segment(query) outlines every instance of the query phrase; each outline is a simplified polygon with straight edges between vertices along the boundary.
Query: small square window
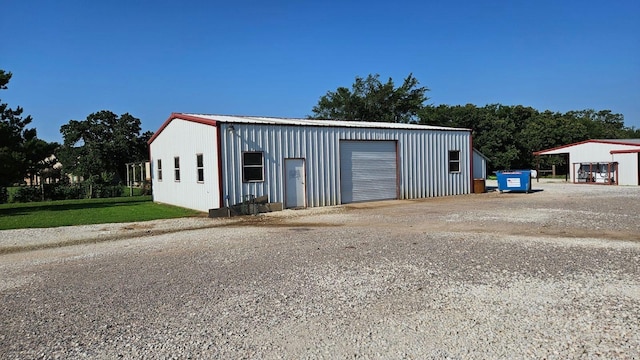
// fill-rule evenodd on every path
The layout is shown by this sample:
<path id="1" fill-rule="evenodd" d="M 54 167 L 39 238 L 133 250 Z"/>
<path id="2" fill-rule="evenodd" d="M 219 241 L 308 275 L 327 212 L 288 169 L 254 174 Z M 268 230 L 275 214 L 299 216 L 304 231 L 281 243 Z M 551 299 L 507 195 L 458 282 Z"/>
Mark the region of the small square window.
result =
<path id="1" fill-rule="evenodd" d="M 458 150 L 452 150 L 450 151 L 449 152 L 449 162 L 448 160 L 449 168 L 449 172 L 453 173 L 456 172 L 460 172 L 460 151 Z"/>
<path id="2" fill-rule="evenodd" d="M 204 171 L 203 154 L 197 154 L 196 157 L 197 178 L 198 183 L 199 182 L 204 182 Z"/>
<path id="3" fill-rule="evenodd" d="M 174 177 L 175 181 L 180 181 L 180 158 L 178 157 L 174 157 Z"/>
<path id="4" fill-rule="evenodd" d="M 263 152 L 244 152 L 243 155 L 243 182 L 257 182 L 264 181 L 264 169 Z"/>

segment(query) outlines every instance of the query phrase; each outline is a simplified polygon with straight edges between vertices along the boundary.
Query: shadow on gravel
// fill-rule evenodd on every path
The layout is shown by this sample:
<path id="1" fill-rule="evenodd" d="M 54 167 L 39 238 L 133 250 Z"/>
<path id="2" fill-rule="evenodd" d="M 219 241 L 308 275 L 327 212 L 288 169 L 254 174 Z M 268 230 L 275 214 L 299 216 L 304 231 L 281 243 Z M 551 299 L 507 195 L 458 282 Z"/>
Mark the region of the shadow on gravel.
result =
<path id="1" fill-rule="evenodd" d="M 0 247 L 0 255 L 10 254 L 14 253 L 63 247 L 86 244 L 94 244 L 106 242 L 123 240 L 133 238 L 154 236 L 189 231 L 213 228 L 218 227 L 215 225 L 206 225 L 202 226 L 197 226 L 172 229 L 156 230 L 140 228 L 140 230 L 106 236 L 94 237 L 52 242 L 41 243 L 37 244 Z"/>
<path id="2" fill-rule="evenodd" d="M 485 190 L 487 190 L 484 192 L 490 193 L 495 192 L 499 192 L 498 187 L 496 186 L 486 186 Z M 530 192 L 527 193 L 533 193 L 542 192 L 545 190 L 540 188 L 536 189 L 534 188 L 528 191 Z M 521 191 L 512 191 L 508 190 L 504 192 L 507 193 L 520 193 L 525 194 L 525 192 Z"/>
<path id="3" fill-rule="evenodd" d="M 526 194 L 542 192 L 545 190 L 543 189 L 532 189 L 527 192 L 523 191 L 520 191 L 506 190 L 500 193 L 507 194 L 505 193 L 516 194 Z M 487 192 L 499 192 L 499 191 L 496 186 L 495 188 L 491 190 L 487 189 Z"/>
<path id="4" fill-rule="evenodd" d="M 114 202 L 115 201 L 93 202 L 87 202 L 71 204 L 66 204 L 62 203 L 58 204 L 54 202 L 45 204 L 38 203 L 28 204 L 20 204 L 20 206 L 2 209 L 0 207 L 0 216 L 14 216 L 27 215 L 33 212 L 44 211 L 51 211 L 84 210 L 96 209 L 101 208 L 124 207 L 137 205 L 138 203 L 150 201 L 146 199 L 136 199 L 134 200 L 130 200 Z"/>

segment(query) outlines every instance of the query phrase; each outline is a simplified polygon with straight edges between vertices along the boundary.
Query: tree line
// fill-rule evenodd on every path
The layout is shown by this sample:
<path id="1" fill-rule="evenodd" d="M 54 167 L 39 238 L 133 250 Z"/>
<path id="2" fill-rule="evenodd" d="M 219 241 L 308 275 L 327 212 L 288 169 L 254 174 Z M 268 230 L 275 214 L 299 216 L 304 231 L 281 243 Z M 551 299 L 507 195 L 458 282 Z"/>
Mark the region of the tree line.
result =
<path id="1" fill-rule="evenodd" d="M 126 162 L 146 161 L 148 157 L 147 142 L 154 133 L 150 132 L 141 133 L 141 120 L 127 113 L 118 116 L 112 112 L 105 110 L 90 114 L 85 120 L 71 120 L 60 128 L 64 141 L 61 145 L 56 142 L 48 142 L 37 137 L 37 129 L 28 127 L 33 120 L 31 116 L 23 116 L 23 109 L 19 106 L 12 108 L 0 99 L 0 204 L 8 201 L 7 187 L 23 184 L 28 180 L 32 186 L 20 188 L 19 199 L 26 201 L 53 199 L 118 195 L 122 193 L 120 185 L 126 177 Z M 7 90 L 13 73 L 0 69 L 0 90 Z M 83 180 L 81 185 L 71 186 L 70 175 Z"/>
<path id="2" fill-rule="evenodd" d="M 427 87 L 421 86 L 416 78 L 410 73 L 400 86 L 396 87 L 391 77 L 383 83 L 378 75 L 369 75 L 365 78 L 357 77 L 351 88 L 340 87 L 321 96 L 309 117 L 315 119 L 336 119 L 362 121 L 378 121 L 408 123 L 471 129 L 475 148 L 489 158 L 489 170 L 536 168 L 535 160 L 532 152 L 590 139 L 613 139 L 640 138 L 640 129 L 624 126 L 624 116 L 608 110 L 594 110 L 590 109 L 570 111 L 564 113 L 547 110 L 542 111 L 522 105 L 489 104 L 484 106 L 470 105 L 428 105 Z M 563 156 L 539 158 L 542 167 L 549 167 L 553 165 L 566 165 Z"/>
<path id="3" fill-rule="evenodd" d="M 379 75 L 369 75 L 365 78 L 357 77 L 351 88 L 340 87 L 320 97 L 309 118 L 322 119 L 408 123 L 471 129 L 475 147 L 489 158 L 489 170 L 534 168 L 533 152 L 589 139 L 611 139 L 640 138 L 640 129 L 624 126 L 624 116 L 607 110 L 579 110 L 562 113 L 519 105 L 490 104 L 483 106 L 472 105 L 426 105 L 428 90 L 410 73 L 398 87 L 390 77 L 385 83 L 381 81 Z M 25 183 L 25 179 L 42 179 L 37 192 L 33 187 L 24 187 L 23 199 L 28 200 L 117 195 L 118 185 L 126 179 L 126 163 L 148 161 L 148 142 L 153 133 L 148 131 L 141 134 L 141 120 L 127 113 L 119 115 L 107 110 L 92 113 L 83 120 L 71 120 L 60 128 L 64 140 L 62 144 L 39 139 L 35 128 L 28 127 L 32 120 L 31 116 L 23 116 L 23 109 L 19 106 L 12 108 L 0 100 L 0 203 L 8 201 L 7 187 Z M 0 69 L 0 90 L 7 90 L 12 73 Z M 564 157 L 543 157 L 541 166 L 563 165 Z M 81 188 L 69 186 L 69 175 L 83 179 Z"/>

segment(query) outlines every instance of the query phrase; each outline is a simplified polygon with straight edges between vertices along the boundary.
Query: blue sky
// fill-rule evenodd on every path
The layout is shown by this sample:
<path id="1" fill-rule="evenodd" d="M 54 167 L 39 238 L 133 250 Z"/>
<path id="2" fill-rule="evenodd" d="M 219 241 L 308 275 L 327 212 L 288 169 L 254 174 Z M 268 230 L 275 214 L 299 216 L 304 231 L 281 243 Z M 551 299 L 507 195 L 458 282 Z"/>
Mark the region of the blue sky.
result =
<path id="1" fill-rule="evenodd" d="M 40 138 L 50 141 L 63 141 L 58 129 L 72 119 L 81 120 L 94 111 L 110 110 L 118 114 L 127 112 L 141 119 L 143 130 L 155 131 L 172 112 L 204 113 L 285 117 L 306 117 L 322 95 L 341 86 L 350 87 L 355 77 L 378 73 L 384 81 L 391 76 L 398 85 L 410 72 L 429 89 L 430 104 L 475 104 L 481 106 L 491 103 L 531 106 L 539 110 L 565 111 L 587 109 L 608 109 L 624 115 L 626 126 L 640 127 L 640 1 L 553 0 L 523 1 L 315 1 L 133 1 L 34 1 L 4 1 L 2 6 L 0 68 L 14 73 L 8 89 L 0 92 L 0 99 L 13 107 L 20 105 L 32 116 Z"/>

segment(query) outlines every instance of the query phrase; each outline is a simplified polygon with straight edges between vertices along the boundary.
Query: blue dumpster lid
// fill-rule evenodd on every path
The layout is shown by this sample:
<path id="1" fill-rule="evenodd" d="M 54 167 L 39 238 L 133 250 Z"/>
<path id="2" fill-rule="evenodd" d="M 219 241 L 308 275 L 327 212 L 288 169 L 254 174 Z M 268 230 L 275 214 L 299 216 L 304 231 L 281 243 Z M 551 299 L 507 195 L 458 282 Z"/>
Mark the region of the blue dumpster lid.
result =
<path id="1" fill-rule="evenodd" d="M 495 173 L 507 174 L 518 175 L 522 174 L 523 173 L 529 172 L 532 170 L 504 170 L 502 171 L 496 171 Z"/>

